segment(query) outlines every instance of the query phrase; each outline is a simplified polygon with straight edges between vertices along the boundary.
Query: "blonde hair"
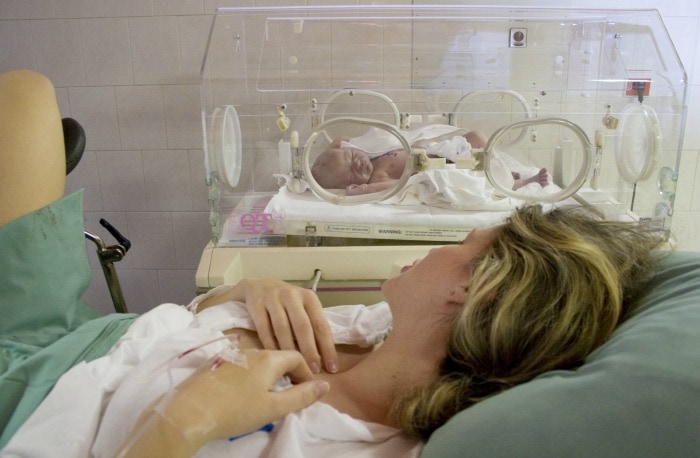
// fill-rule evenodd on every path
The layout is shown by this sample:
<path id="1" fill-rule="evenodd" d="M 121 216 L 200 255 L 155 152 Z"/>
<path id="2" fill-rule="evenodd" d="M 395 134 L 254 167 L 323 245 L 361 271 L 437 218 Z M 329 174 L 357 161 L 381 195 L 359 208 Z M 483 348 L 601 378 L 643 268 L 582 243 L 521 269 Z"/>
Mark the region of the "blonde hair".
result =
<path id="1" fill-rule="evenodd" d="M 439 379 L 402 397 L 396 405 L 396 413 L 403 428 L 409 435 L 425 439 L 436 429 L 461 410 L 516 385 L 526 382 L 549 370 L 574 367 L 581 364 L 584 358 L 607 339 L 629 310 L 654 270 L 656 257 L 653 252 L 663 240 L 658 234 L 635 224 L 601 220 L 582 210 L 555 210 L 546 214 L 538 205 L 516 210 L 490 245 L 471 264 L 472 275 L 468 299 L 456 318 L 447 345 L 447 355 L 441 365 Z"/>

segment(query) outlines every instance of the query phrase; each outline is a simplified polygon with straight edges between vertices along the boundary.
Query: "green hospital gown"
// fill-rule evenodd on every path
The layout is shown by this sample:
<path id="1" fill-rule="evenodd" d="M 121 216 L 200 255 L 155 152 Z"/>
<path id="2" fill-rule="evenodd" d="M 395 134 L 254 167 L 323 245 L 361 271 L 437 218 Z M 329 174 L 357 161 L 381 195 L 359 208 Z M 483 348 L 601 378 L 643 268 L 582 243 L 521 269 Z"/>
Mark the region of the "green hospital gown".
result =
<path id="1" fill-rule="evenodd" d="M 78 362 L 92 360 L 105 354 L 130 325 L 136 316 L 131 314 L 113 314 L 105 316 L 82 301 L 81 296 L 89 284 L 91 272 L 86 256 L 83 230 L 82 191 L 78 191 L 49 206 L 0 227 L 0 449 L 4 446 L 15 432 L 41 402 L 61 375 Z"/>

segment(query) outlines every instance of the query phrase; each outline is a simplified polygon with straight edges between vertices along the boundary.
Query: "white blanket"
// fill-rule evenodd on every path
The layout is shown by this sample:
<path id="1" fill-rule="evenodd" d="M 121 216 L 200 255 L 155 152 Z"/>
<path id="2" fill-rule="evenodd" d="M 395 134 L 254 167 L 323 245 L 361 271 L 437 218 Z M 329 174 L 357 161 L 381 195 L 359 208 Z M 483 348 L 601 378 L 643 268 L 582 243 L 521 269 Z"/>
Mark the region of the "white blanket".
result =
<path id="1" fill-rule="evenodd" d="M 231 327 L 252 328 L 252 322 L 244 305 L 232 301 L 206 310 L 195 316 L 183 307 L 172 304 L 161 305 L 139 318 L 107 355 L 92 362 L 79 364 L 64 375 L 47 398 L 18 432 L 2 452 L 2 456 L 44 457 L 49 456 L 112 456 L 128 435 L 134 423 L 146 405 L 188 376 L 202 364 L 223 349 L 223 343 L 210 344 L 173 364 L 173 358 L 185 350 L 223 335 L 221 331 Z M 303 410 L 289 415 L 275 424 L 271 432 L 258 432 L 235 439 L 209 442 L 200 450 L 196 456 L 286 457 L 371 456 L 417 456 L 422 446 L 420 442 L 408 438 L 396 429 L 355 419 L 320 401 Z M 330 308 L 326 311 L 337 343 L 371 345 L 382 339 L 391 325 L 391 316 L 386 303 L 369 306 L 347 306 Z"/>
<path id="2" fill-rule="evenodd" d="M 448 125 L 427 125 L 413 130 L 401 131 L 401 134 L 412 148 L 426 148 L 427 154 L 442 157 L 454 162 L 460 159 L 469 159 L 471 155 L 471 146 L 463 136 L 468 130 Z M 355 148 L 363 151 L 371 157 L 376 157 L 397 149 L 402 149 L 402 145 L 398 138 L 387 130 L 375 127 L 371 127 L 366 133 L 359 137 L 352 138 L 347 141 L 343 141 L 340 146 L 346 148 Z"/>

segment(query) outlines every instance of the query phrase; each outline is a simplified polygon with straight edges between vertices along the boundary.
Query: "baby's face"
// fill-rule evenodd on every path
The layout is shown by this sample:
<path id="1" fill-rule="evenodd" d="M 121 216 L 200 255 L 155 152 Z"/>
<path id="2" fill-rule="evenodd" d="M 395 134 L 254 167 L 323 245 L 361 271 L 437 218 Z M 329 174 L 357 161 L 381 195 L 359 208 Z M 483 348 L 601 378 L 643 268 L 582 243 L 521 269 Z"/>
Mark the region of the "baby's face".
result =
<path id="1" fill-rule="evenodd" d="M 316 161 L 314 165 L 314 176 L 321 185 L 327 188 L 338 189 L 343 189 L 352 184 L 364 184 L 368 182 L 373 170 L 373 165 L 368 155 L 363 151 L 351 148 L 336 148 L 326 150 Z"/>

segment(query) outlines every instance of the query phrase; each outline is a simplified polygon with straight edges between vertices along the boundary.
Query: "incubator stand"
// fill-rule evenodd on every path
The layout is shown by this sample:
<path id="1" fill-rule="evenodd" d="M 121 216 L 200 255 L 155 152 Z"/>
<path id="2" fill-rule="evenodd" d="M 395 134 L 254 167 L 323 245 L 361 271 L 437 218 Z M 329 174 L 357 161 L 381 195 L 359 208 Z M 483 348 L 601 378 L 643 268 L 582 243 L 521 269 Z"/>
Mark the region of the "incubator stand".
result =
<path id="1" fill-rule="evenodd" d="M 531 201 L 547 205 L 592 205 L 608 218 L 634 220 L 669 233 L 685 119 L 686 74 L 661 18 L 656 10 L 600 10 L 418 5 L 352 6 L 220 8 L 213 20 L 202 69 L 202 122 L 213 241 L 204 250 L 197 276 L 197 287 L 205 289 L 246 276 L 272 275 L 309 286 L 316 278 L 320 290 L 372 291 L 400 265 L 421 256 L 433 245 L 456 242 L 476 228 L 501 222 L 517 206 Z M 343 186 L 320 185 L 312 165 L 341 138 L 351 143 L 335 144 L 347 149 L 371 135 L 388 138 L 406 155 L 400 176 L 386 189 L 356 195 Z M 488 141 L 457 157 L 436 157 L 429 149 L 471 130 L 481 131 Z M 546 186 L 514 187 L 511 172 L 527 175 L 546 168 Z M 446 132 L 455 130 L 445 137 L 413 142 L 413 131 Z M 346 270 L 336 268 L 351 258 L 356 264 Z"/>

